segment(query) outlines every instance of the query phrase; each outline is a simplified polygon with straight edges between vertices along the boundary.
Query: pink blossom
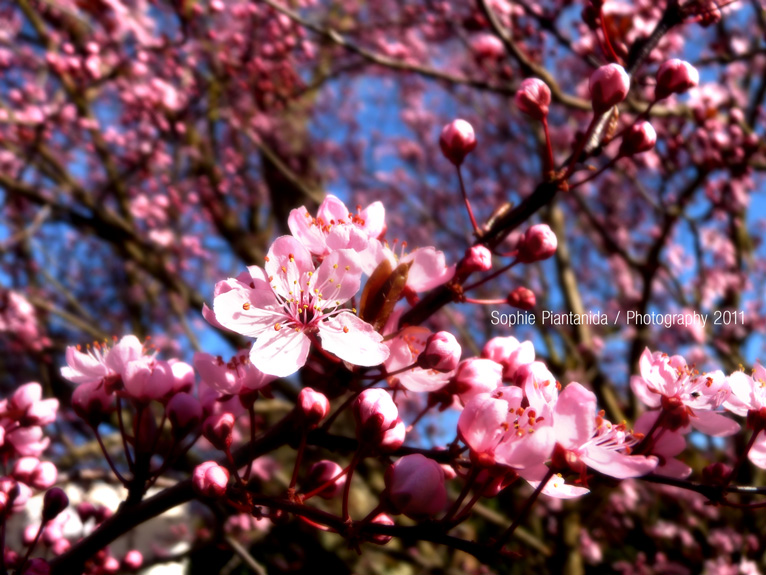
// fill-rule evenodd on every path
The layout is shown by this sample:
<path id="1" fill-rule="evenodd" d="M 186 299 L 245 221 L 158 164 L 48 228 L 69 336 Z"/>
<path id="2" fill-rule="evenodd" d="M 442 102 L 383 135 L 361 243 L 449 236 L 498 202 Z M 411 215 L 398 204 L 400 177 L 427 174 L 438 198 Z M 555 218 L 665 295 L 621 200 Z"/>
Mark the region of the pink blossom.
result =
<path id="1" fill-rule="evenodd" d="M 277 377 L 261 372 L 252 364 L 246 352 L 235 355 L 225 363 L 222 357 L 196 351 L 193 362 L 195 368 L 204 382 L 222 395 L 231 395 L 240 393 L 243 389 L 252 391 L 262 389 Z"/>
<path id="2" fill-rule="evenodd" d="M 714 411 L 727 400 L 731 392 L 725 377 L 720 371 L 699 375 L 689 368 L 680 356 L 669 357 L 658 352 L 653 354 L 646 348 L 639 359 L 640 376 L 631 377 L 631 388 L 643 403 L 651 408 L 662 408 L 667 414 L 668 428 L 673 429 L 686 428 L 689 424 L 706 434 L 717 436 L 727 436 L 736 433 L 740 426 L 735 422 Z"/>
<path id="3" fill-rule="evenodd" d="M 470 273 L 481 271 L 489 271 L 492 267 L 492 255 L 489 249 L 482 245 L 475 245 L 468 249 L 465 254 L 464 258 L 461 262 L 460 267 L 461 272 Z"/>
<path id="4" fill-rule="evenodd" d="M 657 74 L 657 81 L 655 89 L 655 99 L 660 100 L 667 97 L 672 94 L 681 94 L 695 87 L 699 84 L 699 72 L 689 63 L 679 59 L 671 59 L 664 62 L 659 68 Z"/>
<path id="5" fill-rule="evenodd" d="M 646 152 L 654 148 L 657 140 L 657 136 L 656 132 L 650 123 L 645 121 L 640 121 L 633 125 L 627 130 L 622 139 L 619 151 L 619 155 L 624 156 L 629 156 Z"/>
<path id="6" fill-rule="evenodd" d="M 657 439 L 654 443 L 650 453 L 658 458 L 659 462 L 657 467 L 654 471 L 655 474 L 683 479 L 689 476 L 693 472 L 689 466 L 674 458 L 686 448 L 686 441 L 681 433 L 667 429 Z M 644 434 L 649 432 L 659 416 L 659 410 L 644 412 L 636 421 L 634 427 L 636 432 Z"/>
<path id="7" fill-rule="evenodd" d="M 429 336 L 424 349 L 418 357 L 418 366 L 425 369 L 432 369 L 444 373 L 452 372 L 456 369 L 459 362 L 462 351 L 460 345 L 454 335 L 445 331 L 441 331 Z"/>
<path id="8" fill-rule="evenodd" d="M 622 425 L 613 425 L 596 412 L 596 396 L 577 382 L 572 382 L 559 395 L 554 412 L 553 427 L 557 443 L 568 452 L 567 457 L 574 457 L 575 467 L 578 460 L 599 472 L 620 479 L 644 475 L 654 470 L 658 462 L 656 458 L 650 457 L 628 455 L 631 447 L 639 441 Z"/>
<path id="9" fill-rule="evenodd" d="M 514 336 L 499 336 L 491 339 L 486 342 L 482 350 L 482 357 L 492 360 L 502 365 L 503 369 L 503 378 L 506 380 L 513 380 L 518 370 L 524 366 L 532 363 L 535 359 L 535 353 L 533 345 L 531 341 L 519 342 Z"/>
<path id="10" fill-rule="evenodd" d="M 490 359 L 476 358 L 470 358 L 461 362 L 451 383 L 450 390 L 457 395 L 464 404 L 478 394 L 491 392 L 502 384 L 503 365 Z"/>
<path id="11" fill-rule="evenodd" d="M 398 410 L 389 393 L 379 388 L 365 389 L 357 398 L 354 403 L 354 412 L 357 422 L 357 430 L 362 437 L 374 441 L 380 440 L 385 432 L 395 425 L 398 418 Z"/>
<path id="12" fill-rule="evenodd" d="M 143 356 L 143 346 L 135 336 L 129 335 L 124 337 L 111 348 L 105 344 L 95 343 L 83 352 L 81 346 L 69 346 L 66 350 L 66 367 L 61 368 L 61 373 L 64 378 L 77 384 L 90 383 L 98 383 L 109 377 L 122 374 L 126 364 Z"/>
<path id="13" fill-rule="evenodd" d="M 508 304 L 516 308 L 528 311 L 530 311 L 534 309 L 536 305 L 536 295 L 529 289 L 523 286 L 514 289 L 508 296 L 507 299 Z"/>
<path id="14" fill-rule="evenodd" d="M 328 255 L 318 269 L 313 265 L 310 252 L 297 240 L 289 236 L 282 236 L 276 240 L 269 250 L 264 270 L 258 270 L 259 277 L 254 277 L 253 288 L 236 288 L 216 296 L 214 300 L 214 311 L 217 320 L 228 329 L 257 339 L 250 353 L 250 360 L 259 370 L 271 375 L 282 377 L 292 374 L 306 363 L 311 344 L 311 336 L 318 335 L 325 350 L 352 364 L 368 366 L 381 364 L 389 356 L 388 348 L 381 343 L 383 338 L 373 328 L 350 311 L 339 307 L 357 293 L 360 285 L 361 270 L 352 250 L 339 250 Z"/>
<path id="15" fill-rule="evenodd" d="M 426 348 L 427 342 L 432 333 L 427 328 L 419 326 L 411 326 L 403 329 L 387 343 L 390 351 L 388 359 L 384 363 L 387 372 L 396 374 L 389 378 L 389 384 L 393 387 L 402 387 L 413 392 L 431 392 L 443 388 L 448 382 L 451 374 L 430 368 L 424 368 L 420 366 L 418 360 Z M 418 363 L 411 369 L 396 373 L 401 370 Z"/>
<path id="16" fill-rule="evenodd" d="M 142 402 L 153 400 L 162 400 L 169 396 L 173 390 L 175 380 L 171 367 L 168 362 L 145 356 L 127 363 L 123 373 L 123 380 L 126 392 L 133 398 Z"/>
<path id="17" fill-rule="evenodd" d="M 411 292 L 420 293 L 430 290 L 451 280 L 455 273 L 455 264 L 447 266 L 444 253 L 432 247 L 419 248 L 411 252 L 398 256 L 385 243 L 378 241 L 370 243 L 370 250 L 365 255 L 361 263 L 364 273 L 369 276 L 373 273 L 380 263 L 387 259 L 393 270 L 400 264 L 410 264 L 405 285 Z"/>
<path id="18" fill-rule="evenodd" d="M 15 419 L 22 420 L 25 425 L 36 425 L 45 426 L 55 421 L 56 415 L 59 405 L 58 399 L 50 399 L 42 400 L 42 388 L 39 383 L 34 382 L 30 382 L 19 387 L 13 394 L 7 404 L 7 416 Z"/>
<path id="19" fill-rule="evenodd" d="M 518 260 L 523 263 L 530 263 L 547 259 L 555 254 L 557 247 L 557 239 L 555 234 L 547 224 L 536 224 L 528 229 L 520 241 L 518 249 Z"/>
<path id="20" fill-rule="evenodd" d="M 499 388 L 494 394 L 483 393 L 475 396 L 467 403 L 458 421 L 458 431 L 461 438 L 470 448 L 471 460 L 478 465 L 485 467 L 500 465 L 519 470 L 535 467 L 542 464 L 549 456 L 554 444 L 553 430 L 551 426 L 550 410 L 546 408 L 541 414 L 531 408 L 522 408 L 523 393 L 521 389 L 516 387 Z"/>
<path id="21" fill-rule="evenodd" d="M 312 218 L 305 207 L 292 210 L 288 218 L 288 226 L 293 236 L 298 240 L 313 254 L 319 256 L 326 256 L 332 251 L 343 249 L 351 249 L 358 252 L 366 250 L 370 241 L 379 237 L 385 231 L 385 209 L 382 203 L 377 201 L 355 215 L 350 212 L 342 201 L 333 195 L 328 195 L 319 207 L 316 218 Z"/>
<path id="22" fill-rule="evenodd" d="M 42 428 L 37 425 L 32 427 L 19 427 L 5 433 L 5 443 L 11 445 L 17 455 L 22 456 L 29 456 L 38 458 L 50 444 L 50 438 L 44 436 Z"/>

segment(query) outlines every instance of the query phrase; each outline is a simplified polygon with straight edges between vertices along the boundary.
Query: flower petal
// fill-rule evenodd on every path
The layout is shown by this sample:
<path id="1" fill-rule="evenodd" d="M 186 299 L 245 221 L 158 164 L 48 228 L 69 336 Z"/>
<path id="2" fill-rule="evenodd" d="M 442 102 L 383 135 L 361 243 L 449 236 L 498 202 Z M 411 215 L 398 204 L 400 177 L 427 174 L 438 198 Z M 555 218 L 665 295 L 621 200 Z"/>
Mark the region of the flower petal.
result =
<path id="1" fill-rule="evenodd" d="M 590 467 L 603 474 L 620 479 L 643 476 L 653 471 L 658 466 L 658 459 L 654 457 L 647 457 L 638 455 L 634 456 L 627 455 L 613 450 L 602 448 L 596 445 L 589 445 L 581 456 L 582 461 Z"/>
<path id="2" fill-rule="evenodd" d="M 389 357 L 389 348 L 382 343 L 383 337 L 372 326 L 348 311 L 344 311 L 325 321 L 321 322 L 318 326 L 323 348 L 351 364 L 363 366 L 374 366 L 382 363 Z"/>
<path id="3" fill-rule="evenodd" d="M 577 449 L 591 438 L 595 431 L 596 398 L 594 394 L 577 382 L 572 382 L 566 386 L 560 394 L 555 407 L 554 418 L 554 429 L 557 442 L 567 449 Z"/>
<path id="4" fill-rule="evenodd" d="M 294 373 L 306 363 L 310 347 L 310 340 L 303 331 L 289 328 L 283 328 L 279 330 L 274 329 L 262 331 L 250 352 L 250 360 L 255 367 L 264 373 L 278 377 L 285 377 Z"/>
<path id="5" fill-rule="evenodd" d="M 725 437 L 736 434 L 740 429 L 739 424 L 732 420 L 716 412 L 698 410 L 690 419 L 691 425 L 697 430 L 712 436 L 719 437 Z"/>

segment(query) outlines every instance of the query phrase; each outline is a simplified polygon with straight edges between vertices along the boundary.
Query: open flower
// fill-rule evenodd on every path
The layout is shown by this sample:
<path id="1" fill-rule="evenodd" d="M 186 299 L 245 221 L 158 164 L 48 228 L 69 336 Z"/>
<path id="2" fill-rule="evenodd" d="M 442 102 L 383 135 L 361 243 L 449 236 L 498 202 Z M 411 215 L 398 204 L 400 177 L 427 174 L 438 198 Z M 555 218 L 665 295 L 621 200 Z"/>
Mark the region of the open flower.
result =
<path id="1" fill-rule="evenodd" d="M 389 355 L 388 348 L 382 344 L 382 336 L 350 310 L 340 307 L 359 291 L 362 271 L 352 250 L 338 250 L 326 256 L 319 268 L 315 268 L 311 254 L 297 239 L 283 235 L 273 243 L 268 253 L 264 268 L 250 268 L 252 279 L 249 287 L 237 282 L 230 291 L 217 294 L 214 300 L 215 319 L 225 327 L 240 334 L 257 338 L 250 353 L 251 362 L 262 372 L 280 377 L 292 374 L 306 363 L 312 340 L 318 335 L 323 349 L 354 365 L 372 366 L 382 363 Z"/>

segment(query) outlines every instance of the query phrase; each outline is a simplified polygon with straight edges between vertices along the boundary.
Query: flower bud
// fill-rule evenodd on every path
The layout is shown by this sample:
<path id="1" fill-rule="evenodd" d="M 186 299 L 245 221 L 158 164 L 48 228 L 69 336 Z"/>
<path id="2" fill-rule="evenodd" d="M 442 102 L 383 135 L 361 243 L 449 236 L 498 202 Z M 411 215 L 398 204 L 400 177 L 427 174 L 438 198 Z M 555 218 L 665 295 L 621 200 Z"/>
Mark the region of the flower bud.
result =
<path id="1" fill-rule="evenodd" d="M 722 487 L 728 485 L 731 478 L 730 478 L 733 468 L 721 462 L 716 463 L 710 464 L 703 468 L 702 475 L 704 483 L 715 486 Z"/>
<path id="2" fill-rule="evenodd" d="M 507 299 L 508 304 L 516 308 L 528 311 L 533 310 L 536 304 L 536 298 L 534 293 L 529 289 L 525 287 L 519 287 L 510 292 Z"/>
<path id="3" fill-rule="evenodd" d="M 623 67 L 617 64 L 611 63 L 597 69 L 590 77 L 589 87 L 592 99 L 592 106 L 595 113 L 600 114 L 605 112 L 626 98 L 630 88 L 630 79 Z"/>
<path id="4" fill-rule="evenodd" d="M 549 88 L 542 80 L 535 78 L 528 78 L 523 81 L 515 95 L 515 102 L 520 111 L 536 120 L 541 121 L 547 117 L 551 100 L 551 93 Z"/>
<path id="5" fill-rule="evenodd" d="M 43 502 L 42 517 L 44 522 L 48 522 L 58 516 L 69 504 L 69 500 L 66 494 L 61 488 L 53 487 L 45 493 Z"/>
<path id="6" fill-rule="evenodd" d="M 656 77 L 655 96 L 655 100 L 661 100 L 673 94 L 679 94 L 683 93 L 699 84 L 699 72 L 689 63 L 679 59 L 671 59 L 664 62 L 659 68 Z"/>
<path id="7" fill-rule="evenodd" d="M 445 373 L 455 370 L 459 363 L 462 350 L 460 345 L 454 335 L 446 331 L 440 331 L 429 336 L 424 349 L 417 358 L 417 365 L 423 369 L 429 369 Z"/>
<path id="8" fill-rule="evenodd" d="M 169 419 L 171 423 L 174 436 L 177 440 L 181 439 L 193 431 L 199 424 L 202 418 L 202 407 L 198 399 L 186 393 L 182 392 L 174 395 L 168 403 L 166 410 Z"/>
<path id="9" fill-rule="evenodd" d="M 339 476 L 342 471 L 342 467 L 336 463 L 330 460 L 321 460 L 310 467 L 307 479 L 304 486 L 304 491 L 308 492 L 325 484 L 336 478 L 338 478 L 321 491 L 317 493 L 317 496 L 330 500 L 340 494 L 344 487 L 346 480 L 346 475 Z"/>
<path id="10" fill-rule="evenodd" d="M 139 551 L 134 549 L 127 552 L 122 562 L 122 566 L 124 570 L 131 571 L 136 571 L 142 566 L 143 562 L 143 556 Z"/>
<path id="11" fill-rule="evenodd" d="M 380 388 L 372 388 L 362 392 L 356 400 L 354 413 L 357 421 L 357 433 L 363 440 L 379 442 L 384 433 L 394 425 L 398 417 L 398 410 L 389 393 Z"/>
<path id="12" fill-rule="evenodd" d="M 657 140 L 657 136 L 656 132 L 650 123 L 645 121 L 640 121 L 629 128 L 623 136 L 619 151 L 619 156 L 629 156 L 645 152 L 654 148 Z"/>
<path id="13" fill-rule="evenodd" d="M 406 428 L 403 422 L 399 417 L 397 419 L 393 426 L 384 433 L 379 446 L 382 452 L 392 453 L 399 449 L 404 443 L 406 435 Z"/>
<path id="14" fill-rule="evenodd" d="M 489 249 L 482 245 L 476 245 L 466 250 L 464 259 L 460 262 L 460 272 L 470 273 L 490 270 L 492 267 L 492 255 Z"/>
<path id="15" fill-rule="evenodd" d="M 547 259 L 556 253 L 557 246 L 557 239 L 555 234 L 547 224 L 538 224 L 529 228 L 521 240 L 518 249 L 518 260 L 523 263 L 530 263 Z"/>
<path id="16" fill-rule="evenodd" d="M 176 393 L 190 393 L 193 389 L 195 382 L 195 374 L 194 369 L 192 366 L 185 362 L 177 360 L 171 360 L 167 362 L 170 364 L 174 382 L 173 388 Z"/>
<path id="17" fill-rule="evenodd" d="M 374 524 L 393 526 L 395 523 L 391 517 L 387 514 L 381 513 L 371 520 L 371 523 Z M 372 542 L 379 545 L 384 545 L 389 542 L 393 538 L 390 535 L 378 534 L 371 537 L 370 540 Z"/>
<path id="18" fill-rule="evenodd" d="M 218 498 L 225 495 L 229 478 L 229 471 L 225 468 L 212 461 L 207 461 L 197 466 L 194 470 L 192 478 L 193 487 L 197 493 L 205 497 Z"/>
<path id="19" fill-rule="evenodd" d="M 44 462 L 40 462 L 35 468 L 29 478 L 28 484 L 32 487 L 39 490 L 47 489 L 53 486 L 57 479 L 57 468 L 52 462 L 46 461 Z"/>
<path id="20" fill-rule="evenodd" d="M 394 508 L 399 512 L 415 519 L 430 518 L 444 509 L 447 499 L 443 472 L 441 466 L 436 462 L 420 454 L 411 454 L 401 458 L 389 468 L 386 474 L 386 488 L 389 500 Z"/>
<path id="21" fill-rule="evenodd" d="M 112 397 L 106 393 L 104 386 L 97 382 L 95 383 L 84 383 L 77 386 L 72 395 L 72 406 L 76 414 L 91 426 L 98 424 L 111 408 Z"/>
<path id="22" fill-rule="evenodd" d="M 457 119 L 446 125 L 445 125 L 441 133 L 439 142 L 443 155 L 454 165 L 459 166 L 463 161 L 466 155 L 476 147 L 477 143 L 473 128 L 467 121 L 461 119 Z"/>
<path id="23" fill-rule="evenodd" d="M 233 440 L 233 430 L 235 422 L 234 414 L 228 413 L 215 414 L 208 417 L 203 424 L 203 436 L 217 449 L 224 451 L 230 447 Z"/>
<path id="24" fill-rule="evenodd" d="M 300 411 L 303 415 L 308 426 L 312 428 L 322 421 L 328 414 L 330 410 L 330 404 L 328 398 L 323 394 L 309 387 L 305 387 L 299 394 L 297 404 Z"/>
<path id="25" fill-rule="evenodd" d="M 461 401 L 465 403 L 471 398 L 480 393 L 487 393 L 492 391 L 502 384 L 503 366 L 489 359 L 471 358 L 461 362 L 453 379 L 450 386 L 452 391 L 459 396 Z"/>

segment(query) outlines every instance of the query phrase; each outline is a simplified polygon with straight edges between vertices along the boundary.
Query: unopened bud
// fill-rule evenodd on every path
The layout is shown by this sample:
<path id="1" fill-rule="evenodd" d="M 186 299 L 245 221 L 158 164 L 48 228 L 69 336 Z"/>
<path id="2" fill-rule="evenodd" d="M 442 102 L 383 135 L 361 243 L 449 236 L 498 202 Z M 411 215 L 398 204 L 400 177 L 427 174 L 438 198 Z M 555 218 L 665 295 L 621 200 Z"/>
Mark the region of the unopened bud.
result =
<path id="1" fill-rule="evenodd" d="M 423 369 L 430 369 L 444 373 L 452 371 L 456 369 L 459 363 L 462 351 L 460 345 L 454 335 L 445 331 L 441 331 L 431 335 L 428 338 L 424 349 L 418 357 L 417 361 L 417 365 Z"/>
<path id="2" fill-rule="evenodd" d="M 341 475 L 342 469 L 340 465 L 330 460 L 321 460 L 310 467 L 304 487 L 305 492 L 311 491 L 335 479 L 332 483 L 328 484 L 324 489 L 316 494 L 316 495 L 325 499 L 332 499 L 341 493 L 345 484 L 346 479 L 346 475 Z"/>
<path id="3" fill-rule="evenodd" d="M 619 151 L 619 156 L 630 156 L 648 151 L 654 148 L 657 140 L 657 136 L 656 132 L 650 123 L 646 121 L 640 121 L 629 128 L 624 135 L 622 139 Z"/>
<path id="4" fill-rule="evenodd" d="M 527 311 L 533 310 L 536 304 L 536 298 L 534 293 L 529 289 L 525 287 L 519 287 L 510 292 L 507 299 L 508 304 L 513 307 Z"/>
<path id="5" fill-rule="evenodd" d="M 134 549 L 127 552 L 124 558 L 123 557 L 122 565 L 125 570 L 132 571 L 136 571 L 142 566 L 143 562 L 143 557 L 140 551 Z"/>
<path id="6" fill-rule="evenodd" d="M 683 93 L 699 84 L 699 73 L 696 68 L 687 62 L 679 59 L 671 59 L 664 62 L 659 68 L 656 76 L 655 99 L 660 100 L 667 97 L 672 94 L 679 94 Z"/>
<path id="7" fill-rule="evenodd" d="M 542 80 L 535 78 L 528 78 L 523 81 L 515 95 L 515 102 L 520 111 L 536 120 L 541 121 L 547 117 L 551 100 L 551 93 L 549 87 Z"/>
<path id="8" fill-rule="evenodd" d="M 626 98 L 630 88 L 630 78 L 622 66 L 613 63 L 598 68 L 590 77 L 589 87 L 592 99 L 592 106 L 595 113 L 600 114 L 605 112 Z"/>
<path id="9" fill-rule="evenodd" d="M 530 263 L 547 259 L 556 253 L 557 246 L 557 239 L 555 234 L 547 224 L 537 224 L 528 229 L 520 242 L 518 250 L 518 258 L 521 263 Z"/>
<path id="10" fill-rule="evenodd" d="M 226 492 L 229 476 L 229 471 L 225 468 L 212 461 L 207 461 L 197 466 L 194 470 L 192 479 L 193 487 L 197 493 L 206 497 L 217 498 L 222 497 Z"/>
<path id="11" fill-rule="evenodd" d="M 44 497 L 42 513 L 43 522 L 47 522 L 58 516 L 69 504 L 69 500 L 66 494 L 61 488 L 53 487 L 46 492 Z"/>
<path id="12" fill-rule="evenodd" d="M 492 267 L 492 255 L 489 249 L 482 245 L 474 245 L 466 251 L 465 256 L 460 265 L 460 272 L 470 273 L 490 270 Z"/>
<path id="13" fill-rule="evenodd" d="M 413 518 L 427 518 L 432 517 L 444 509 L 447 500 L 443 470 L 438 463 L 420 454 L 411 454 L 401 458 L 386 472 L 386 487 L 389 500 L 394 508 L 399 512 Z"/>
<path id="14" fill-rule="evenodd" d="M 328 398 L 323 394 L 309 387 L 305 387 L 299 394 L 297 404 L 309 427 L 314 427 L 326 417 L 330 410 L 330 404 Z"/>
<path id="15" fill-rule="evenodd" d="M 199 400 L 187 393 L 182 392 L 174 395 L 168 403 L 167 408 L 167 414 L 172 426 L 173 433 L 177 440 L 184 437 L 194 430 L 199 424 L 202 418 L 202 407 Z"/>
<path id="16" fill-rule="evenodd" d="M 702 472 L 703 482 L 710 485 L 717 486 L 727 486 L 731 478 L 732 467 L 721 462 L 717 462 L 704 467 Z"/>
<path id="17" fill-rule="evenodd" d="M 230 447 L 233 440 L 232 432 L 234 427 L 235 419 L 233 414 L 228 413 L 215 414 L 208 417 L 203 424 L 203 436 L 215 447 L 220 450 L 225 451 Z"/>
<path id="18" fill-rule="evenodd" d="M 393 526 L 395 523 L 393 519 L 387 514 L 381 513 L 371 520 L 371 524 L 376 524 L 389 526 Z M 384 545 L 392 539 L 392 535 L 376 534 L 370 538 L 370 541 L 376 544 L 380 545 Z"/>
<path id="19" fill-rule="evenodd" d="M 452 163 L 457 166 L 461 165 L 465 157 L 476 147 L 477 143 L 473 128 L 467 121 L 461 119 L 457 119 L 446 125 L 445 125 L 441 133 L 439 142 L 443 155 Z"/>
<path id="20" fill-rule="evenodd" d="M 355 401 L 355 416 L 358 424 L 357 431 L 361 438 L 372 441 L 379 442 L 385 432 L 394 425 L 398 417 L 398 410 L 389 393 L 379 387 L 363 391 Z"/>
<path id="21" fill-rule="evenodd" d="M 379 448 L 384 452 L 391 453 L 399 449 L 404 443 L 406 435 L 406 428 L 403 422 L 400 418 L 399 417 L 391 428 L 384 432 L 379 444 Z"/>

